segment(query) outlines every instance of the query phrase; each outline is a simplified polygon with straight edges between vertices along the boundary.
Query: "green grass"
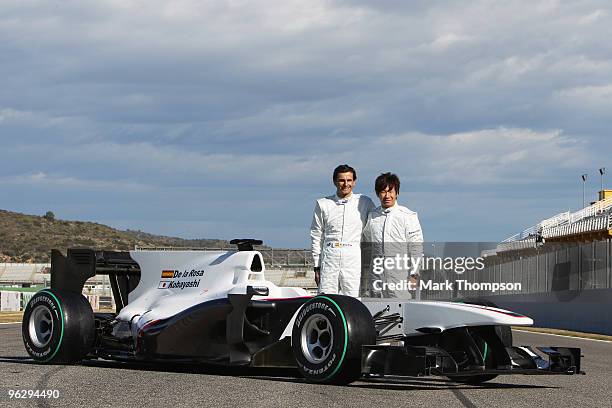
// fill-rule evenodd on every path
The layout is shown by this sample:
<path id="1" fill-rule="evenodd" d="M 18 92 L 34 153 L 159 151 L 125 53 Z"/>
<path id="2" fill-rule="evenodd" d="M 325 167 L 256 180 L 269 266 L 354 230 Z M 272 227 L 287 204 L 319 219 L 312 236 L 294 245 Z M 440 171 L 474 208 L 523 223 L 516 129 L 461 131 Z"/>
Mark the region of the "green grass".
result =
<path id="1" fill-rule="evenodd" d="M 6 287 L 0 286 L 0 291 L 24 292 L 37 292 L 45 287 L 41 285 L 40 286 L 24 287 L 25 288 L 15 287 Z"/>

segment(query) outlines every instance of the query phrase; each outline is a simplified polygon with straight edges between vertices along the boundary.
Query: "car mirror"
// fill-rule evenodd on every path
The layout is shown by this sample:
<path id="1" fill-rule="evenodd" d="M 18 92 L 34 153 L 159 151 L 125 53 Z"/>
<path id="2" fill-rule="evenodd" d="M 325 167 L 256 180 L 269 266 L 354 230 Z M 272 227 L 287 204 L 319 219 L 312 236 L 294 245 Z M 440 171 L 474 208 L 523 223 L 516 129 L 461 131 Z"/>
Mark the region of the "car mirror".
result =
<path id="1" fill-rule="evenodd" d="M 268 296 L 269 294 L 269 288 L 264 286 L 247 286 L 247 295 L 254 296 Z"/>

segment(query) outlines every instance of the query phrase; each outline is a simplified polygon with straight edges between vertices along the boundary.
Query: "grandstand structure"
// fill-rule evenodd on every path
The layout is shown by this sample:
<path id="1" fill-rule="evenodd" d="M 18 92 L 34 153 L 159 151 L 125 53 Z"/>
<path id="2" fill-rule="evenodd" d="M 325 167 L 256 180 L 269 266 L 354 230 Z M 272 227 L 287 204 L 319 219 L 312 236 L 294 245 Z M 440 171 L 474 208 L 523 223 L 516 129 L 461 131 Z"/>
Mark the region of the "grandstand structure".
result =
<path id="1" fill-rule="evenodd" d="M 534 248 L 545 242 L 569 242 L 592 241 L 612 238 L 612 190 L 602 190 L 599 194 L 599 200 L 584 208 L 575 212 L 568 211 L 557 214 L 538 223 L 502 241 L 496 248 L 496 253 Z M 487 256 L 493 254 L 489 252 Z"/>
<path id="2" fill-rule="evenodd" d="M 0 286 L 20 286 L 43 285 L 47 285 L 50 281 L 50 264 L 42 263 L 0 263 Z"/>

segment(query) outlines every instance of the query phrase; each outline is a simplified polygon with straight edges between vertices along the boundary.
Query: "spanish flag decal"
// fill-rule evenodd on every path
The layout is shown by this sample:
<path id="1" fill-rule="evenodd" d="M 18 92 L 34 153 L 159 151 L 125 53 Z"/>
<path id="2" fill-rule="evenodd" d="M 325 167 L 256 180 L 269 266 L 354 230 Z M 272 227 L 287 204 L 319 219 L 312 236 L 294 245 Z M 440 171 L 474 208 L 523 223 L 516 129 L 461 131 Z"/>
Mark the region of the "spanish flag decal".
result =
<path id="1" fill-rule="evenodd" d="M 163 270 L 161 274 L 161 278 L 173 278 L 174 274 L 174 271 L 172 270 Z"/>

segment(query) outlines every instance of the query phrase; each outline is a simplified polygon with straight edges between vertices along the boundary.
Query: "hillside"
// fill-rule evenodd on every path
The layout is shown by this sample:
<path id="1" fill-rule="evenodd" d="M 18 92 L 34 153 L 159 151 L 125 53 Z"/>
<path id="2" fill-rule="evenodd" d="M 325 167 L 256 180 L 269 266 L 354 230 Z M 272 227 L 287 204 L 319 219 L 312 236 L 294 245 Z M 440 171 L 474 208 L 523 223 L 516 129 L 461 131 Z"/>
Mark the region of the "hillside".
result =
<path id="1" fill-rule="evenodd" d="M 0 262 L 50 262 L 50 249 L 59 249 L 65 253 L 67 248 L 81 246 L 111 250 L 127 250 L 132 249 L 136 246 L 181 247 L 228 247 L 229 243 L 223 240 L 207 239 L 184 239 L 150 234 L 139 231 L 128 230 L 124 231 L 115 229 L 105 225 L 91 222 L 71 221 L 55 219 L 53 214 L 49 213 L 45 216 L 36 216 L 0 210 Z"/>

